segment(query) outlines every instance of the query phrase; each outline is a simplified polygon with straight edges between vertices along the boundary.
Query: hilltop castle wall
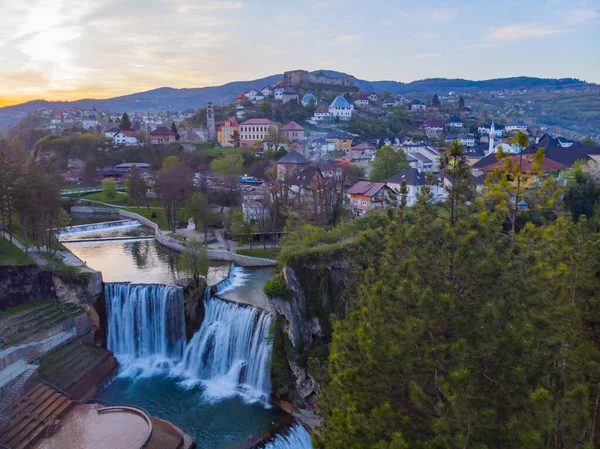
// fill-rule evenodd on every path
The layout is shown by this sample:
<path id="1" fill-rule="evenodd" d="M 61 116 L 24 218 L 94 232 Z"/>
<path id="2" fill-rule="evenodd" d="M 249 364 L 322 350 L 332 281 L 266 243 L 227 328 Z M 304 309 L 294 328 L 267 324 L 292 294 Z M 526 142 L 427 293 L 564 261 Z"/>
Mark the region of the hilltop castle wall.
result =
<path id="1" fill-rule="evenodd" d="M 283 80 L 284 84 L 288 84 L 293 86 L 297 86 L 301 84 L 321 84 L 343 86 L 354 87 L 356 80 L 354 76 L 348 75 L 340 77 L 331 77 L 324 75 L 310 73 L 304 70 L 297 70 L 293 71 L 284 72 Z"/>

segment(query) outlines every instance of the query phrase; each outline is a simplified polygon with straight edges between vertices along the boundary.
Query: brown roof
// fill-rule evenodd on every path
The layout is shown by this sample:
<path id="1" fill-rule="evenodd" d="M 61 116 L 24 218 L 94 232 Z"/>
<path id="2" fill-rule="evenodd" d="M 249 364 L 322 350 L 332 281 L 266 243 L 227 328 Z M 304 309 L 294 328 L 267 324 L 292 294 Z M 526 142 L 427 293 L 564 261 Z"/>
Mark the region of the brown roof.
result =
<path id="1" fill-rule="evenodd" d="M 168 128 L 164 126 L 159 126 L 149 134 L 152 136 L 175 136 L 175 133 L 174 133 Z"/>
<path id="2" fill-rule="evenodd" d="M 360 195 L 371 197 L 377 193 L 380 190 L 385 187 L 386 187 L 384 183 L 372 182 L 363 181 L 359 181 L 359 182 L 349 189 L 348 192 L 349 194 Z"/>

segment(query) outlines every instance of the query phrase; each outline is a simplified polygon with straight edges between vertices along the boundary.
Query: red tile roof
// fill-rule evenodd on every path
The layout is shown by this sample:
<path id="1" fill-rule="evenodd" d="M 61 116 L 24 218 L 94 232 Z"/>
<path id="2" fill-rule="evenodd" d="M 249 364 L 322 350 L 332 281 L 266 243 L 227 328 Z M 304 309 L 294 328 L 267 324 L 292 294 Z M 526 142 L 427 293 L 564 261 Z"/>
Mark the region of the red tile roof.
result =
<path id="1" fill-rule="evenodd" d="M 130 137 L 136 137 L 136 135 L 135 131 L 129 130 L 123 130 L 119 132 L 123 133 L 125 136 Z"/>
<path id="2" fill-rule="evenodd" d="M 285 125 L 282 129 L 286 131 L 304 131 L 304 128 L 295 122 L 293 121 L 291 121 Z"/>
<path id="3" fill-rule="evenodd" d="M 271 120 L 263 118 L 254 118 L 247 120 L 240 124 L 243 125 L 272 125 L 273 123 Z"/>
<path id="4" fill-rule="evenodd" d="M 219 125 L 218 130 L 222 130 L 223 126 L 224 127 L 226 122 L 229 122 L 231 127 L 239 127 L 239 125 L 236 119 L 232 117 L 229 118 L 225 120 Z"/>
<path id="5" fill-rule="evenodd" d="M 556 161 L 546 158 L 544 158 L 540 168 L 544 171 L 550 171 L 563 170 L 568 168 L 568 166 Z M 523 156 L 523 160 L 521 164 L 521 171 L 524 173 L 533 171 L 534 158 L 528 155 L 530 157 Z M 480 169 L 485 172 L 494 170 L 497 168 L 503 171 L 503 167 L 505 160 L 501 159 L 496 161 L 496 162 L 481 168 Z M 515 162 L 518 162 L 517 159 L 520 156 L 511 156 Z"/>

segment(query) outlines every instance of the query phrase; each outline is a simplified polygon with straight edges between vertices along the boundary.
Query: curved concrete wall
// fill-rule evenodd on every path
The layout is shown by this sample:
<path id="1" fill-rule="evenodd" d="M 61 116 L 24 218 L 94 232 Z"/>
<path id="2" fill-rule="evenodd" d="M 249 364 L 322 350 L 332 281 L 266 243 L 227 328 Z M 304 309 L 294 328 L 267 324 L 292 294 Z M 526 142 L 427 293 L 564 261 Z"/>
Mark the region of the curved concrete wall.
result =
<path id="1" fill-rule="evenodd" d="M 217 250 L 208 250 L 208 255 L 211 260 L 235 262 L 237 264 L 244 267 L 250 267 L 273 266 L 277 265 L 277 260 L 259 258 L 247 256 L 239 255 L 233 252 Z M 119 210 L 119 215 L 125 217 L 138 220 L 144 225 L 154 229 L 156 240 L 163 245 L 175 251 L 182 252 L 185 248 L 182 242 L 167 236 L 160 230 L 157 224 L 138 214 L 123 210 Z"/>

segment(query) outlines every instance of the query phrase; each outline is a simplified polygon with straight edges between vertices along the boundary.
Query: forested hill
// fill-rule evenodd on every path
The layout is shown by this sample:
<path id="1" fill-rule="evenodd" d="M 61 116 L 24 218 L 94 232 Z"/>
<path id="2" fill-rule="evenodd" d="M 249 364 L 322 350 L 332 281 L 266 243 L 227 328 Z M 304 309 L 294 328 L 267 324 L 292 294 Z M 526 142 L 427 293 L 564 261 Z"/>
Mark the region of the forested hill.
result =
<path id="1" fill-rule="evenodd" d="M 210 101 L 216 104 L 222 104 L 234 101 L 236 96 L 253 88 L 259 89 L 282 79 L 281 73 L 256 80 L 231 82 L 223 85 L 197 88 L 180 88 L 163 87 L 152 90 L 106 99 L 84 99 L 71 102 L 52 102 L 37 100 L 17 105 L 0 108 L 0 129 L 16 122 L 28 112 L 45 108 L 66 108 L 79 107 L 83 109 L 103 109 L 116 112 L 126 111 L 161 110 L 184 110 L 189 108 L 196 109 Z M 484 90 L 525 89 L 541 88 L 552 90 L 568 88 L 575 89 L 599 86 L 575 79 L 546 79 L 526 77 L 516 77 L 478 81 L 455 79 L 434 78 L 405 83 L 394 81 L 370 81 L 357 79 L 357 85 L 363 90 L 372 90 L 379 92 L 386 90 L 394 94 L 403 94 L 431 92 L 442 93 L 452 91 L 460 93 Z M 345 73 L 328 70 L 319 71 L 331 76 L 341 76 Z"/>
<path id="2" fill-rule="evenodd" d="M 378 92 L 387 90 L 395 94 L 406 94 L 418 92 L 430 92 L 432 93 L 453 91 L 461 93 L 484 90 L 501 91 L 499 90 L 545 89 L 549 89 L 582 88 L 590 84 L 580 80 L 571 78 L 559 79 L 549 79 L 526 77 L 516 77 L 514 78 L 504 78 L 476 81 L 461 79 L 454 79 L 436 78 L 420 80 L 407 83 L 403 83 L 392 81 L 359 81 L 359 87 L 363 90 L 374 90 Z"/>

